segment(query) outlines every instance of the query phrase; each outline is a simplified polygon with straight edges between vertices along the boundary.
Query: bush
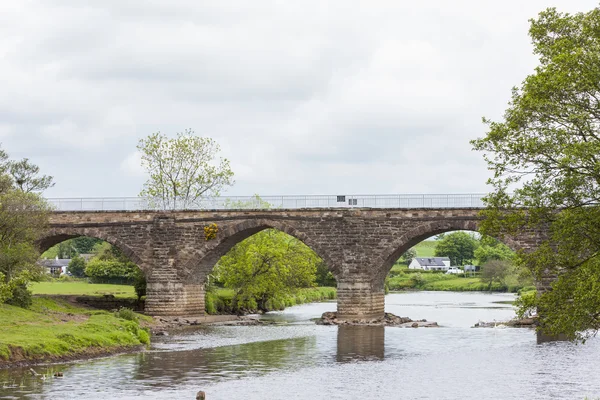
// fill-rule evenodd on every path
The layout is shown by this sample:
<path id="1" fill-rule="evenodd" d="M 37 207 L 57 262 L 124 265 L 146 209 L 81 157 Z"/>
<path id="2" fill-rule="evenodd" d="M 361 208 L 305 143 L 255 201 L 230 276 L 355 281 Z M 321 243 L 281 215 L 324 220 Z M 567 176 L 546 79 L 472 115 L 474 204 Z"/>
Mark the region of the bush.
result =
<path id="1" fill-rule="evenodd" d="M 94 283 L 130 284 L 134 282 L 138 269 L 136 265 L 131 262 L 123 262 L 115 260 L 108 260 L 92 259 L 86 264 L 85 273 L 90 279 Z"/>
<path id="2" fill-rule="evenodd" d="M 146 291 L 147 285 L 146 279 L 142 271 L 138 269 L 134 278 L 134 282 L 133 283 L 134 289 L 138 298 L 140 301 L 142 297 L 146 295 Z"/>
<path id="3" fill-rule="evenodd" d="M 6 301 L 6 303 L 15 306 L 23 308 L 29 308 L 32 304 L 32 293 L 28 289 L 26 284 L 22 283 L 22 284 L 13 285 L 10 297 Z"/>
<path id="4" fill-rule="evenodd" d="M 84 258 L 80 256 L 75 256 L 77 257 L 72 258 L 68 265 L 68 272 L 72 274 L 72 275 L 76 277 L 80 277 L 80 278 L 85 276 L 86 262 Z"/>
<path id="5" fill-rule="evenodd" d="M 138 321 L 138 317 L 134 311 L 132 309 L 124 307 L 121 307 L 114 315 L 119 318 L 125 319 L 125 320 L 137 322 Z"/>

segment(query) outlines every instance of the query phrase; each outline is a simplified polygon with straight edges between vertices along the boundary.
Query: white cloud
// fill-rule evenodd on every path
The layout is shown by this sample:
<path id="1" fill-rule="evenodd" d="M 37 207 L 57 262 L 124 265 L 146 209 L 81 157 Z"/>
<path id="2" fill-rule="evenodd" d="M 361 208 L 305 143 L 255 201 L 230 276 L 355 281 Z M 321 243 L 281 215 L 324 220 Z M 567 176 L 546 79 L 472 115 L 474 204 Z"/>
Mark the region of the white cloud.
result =
<path id="1" fill-rule="evenodd" d="M 527 21 L 547 6 L 545 0 L 485 2 L 472 0 L 416 2 L 400 1 L 318 1 L 292 2 L 270 1 L 199 2 L 191 0 L 107 0 L 98 5 L 73 0 L 39 1 L 2 3 L 0 9 L 0 72 L 4 78 L 0 97 L 0 135 L 4 149 L 14 157 L 30 157 L 58 182 L 48 195 L 129 196 L 137 194 L 144 180 L 134 148 L 140 138 L 158 130 L 170 135 L 189 127 L 220 142 L 236 173 L 236 185 L 227 193 L 244 194 L 439 192 L 483 192 L 488 171 L 479 154 L 473 153 L 468 141 L 485 133 L 480 117 L 500 118 L 513 87 L 534 69 Z M 557 0 L 555 7 L 568 12 L 591 9 L 598 4 L 590 0 Z"/>
<path id="2" fill-rule="evenodd" d="M 123 172 L 129 176 L 134 177 L 146 177 L 146 172 L 143 168 L 141 164 L 141 154 L 138 150 L 131 153 L 121 162 L 120 167 Z"/>

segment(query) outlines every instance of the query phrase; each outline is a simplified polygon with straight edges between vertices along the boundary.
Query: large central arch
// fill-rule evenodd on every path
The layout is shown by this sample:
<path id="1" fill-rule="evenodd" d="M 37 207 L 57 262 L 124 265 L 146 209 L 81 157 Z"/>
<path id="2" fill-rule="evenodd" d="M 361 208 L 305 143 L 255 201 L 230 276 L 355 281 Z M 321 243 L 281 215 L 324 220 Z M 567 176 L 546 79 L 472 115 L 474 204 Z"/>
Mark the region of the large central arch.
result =
<path id="1" fill-rule="evenodd" d="M 277 220 L 254 219 L 232 224 L 224 227 L 219 231 L 216 239 L 207 242 L 207 246 L 197 251 L 184 263 L 179 276 L 182 281 L 203 284 L 206 277 L 217 263 L 219 259 L 232 249 L 236 244 L 253 235 L 266 229 L 275 229 L 285 233 L 301 241 L 321 258 L 327 265 L 332 272 L 334 276 L 338 276 L 341 266 L 338 260 L 334 260 L 319 244 L 316 239 L 301 231 L 287 223 Z"/>

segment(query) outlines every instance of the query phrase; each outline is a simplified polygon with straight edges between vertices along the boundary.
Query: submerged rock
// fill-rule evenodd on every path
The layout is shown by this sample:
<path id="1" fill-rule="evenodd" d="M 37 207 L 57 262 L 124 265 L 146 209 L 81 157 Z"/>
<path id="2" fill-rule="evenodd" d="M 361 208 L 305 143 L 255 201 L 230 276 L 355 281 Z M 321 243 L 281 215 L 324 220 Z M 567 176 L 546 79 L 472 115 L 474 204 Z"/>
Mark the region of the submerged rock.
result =
<path id="1" fill-rule="evenodd" d="M 415 328 L 420 327 L 438 327 L 439 325 L 435 322 L 430 322 L 423 319 L 415 321 L 407 317 L 400 317 L 390 313 L 385 313 L 383 317 L 378 319 L 361 319 L 347 320 L 345 319 L 341 320 L 337 318 L 337 312 L 326 312 L 322 314 L 321 318 L 316 320 L 316 323 L 320 325 L 360 325 L 383 326 L 388 326 L 411 327 Z"/>

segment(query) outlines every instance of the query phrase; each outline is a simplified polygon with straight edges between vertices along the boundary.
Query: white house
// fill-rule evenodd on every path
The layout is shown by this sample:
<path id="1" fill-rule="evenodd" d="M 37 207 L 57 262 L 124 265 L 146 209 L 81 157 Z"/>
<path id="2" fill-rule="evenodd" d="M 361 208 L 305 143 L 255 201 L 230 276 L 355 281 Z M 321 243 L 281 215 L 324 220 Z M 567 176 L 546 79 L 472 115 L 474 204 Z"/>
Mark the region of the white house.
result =
<path id="1" fill-rule="evenodd" d="M 450 259 L 447 257 L 430 257 L 426 258 L 414 258 L 411 262 L 408 267 L 409 269 L 436 270 L 447 271 L 450 266 Z"/>
<path id="2" fill-rule="evenodd" d="M 54 259 L 43 259 L 39 261 L 42 266 L 46 268 L 47 272 L 54 275 L 62 275 L 66 273 L 68 265 L 71 259 L 60 259 L 57 257 Z"/>

